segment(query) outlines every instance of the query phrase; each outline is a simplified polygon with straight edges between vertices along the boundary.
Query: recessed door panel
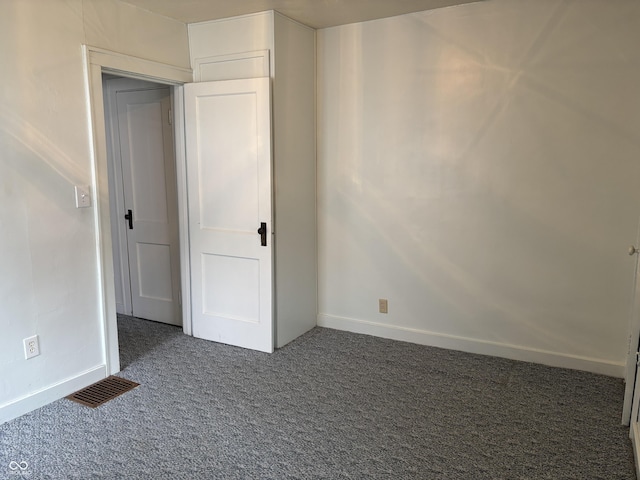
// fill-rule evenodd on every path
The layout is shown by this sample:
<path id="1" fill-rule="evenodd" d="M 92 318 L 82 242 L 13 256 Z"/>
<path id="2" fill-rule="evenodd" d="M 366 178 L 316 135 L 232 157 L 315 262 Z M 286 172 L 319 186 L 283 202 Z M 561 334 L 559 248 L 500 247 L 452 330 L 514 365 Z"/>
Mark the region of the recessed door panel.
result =
<path id="1" fill-rule="evenodd" d="M 171 250 L 169 245 L 163 245 L 144 243 L 136 243 L 137 251 L 138 287 L 140 296 L 147 299 L 153 299 L 168 302 L 172 302 L 174 296 L 172 291 Z"/>
<path id="2" fill-rule="evenodd" d="M 236 321 L 257 323 L 260 321 L 259 298 L 260 279 L 258 259 L 218 255 L 202 254 L 203 295 L 202 314 L 206 317 L 214 318 L 218 317 Z"/>
<path id="3" fill-rule="evenodd" d="M 160 99 L 154 99 L 147 103 L 129 103 L 132 95 L 128 93 L 119 93 L 118 98 L 122 101 L 121 105 L 126 109 L 128 146 L 128 156 L 134 160 L 127 165 L 131 183 L 136 186 L 132 191 L 132 205 L 138 221 L 151 221 L 167 223 L 168 219 L 167 214 L 166 181 L 164 160 L 165 156 L 164 150 L 165 140 L 163 134 L 163 106 Z"/>
<path id="4" fill-rule="evenodd" d="M 224 95 L 214 95 L 198 99 L 197 104 L 200 136 L 198 144 L 198 151 L 200 178 L 200 211 L 202 228 L 220 229 L 242 231 L 252 231 L 259 222 L 259 188 L 260 160 L 256 135 L 256 118 L 257 100 L 255 92 L 230 96 Z M 226 202 L 222 208 L 219 201 L 221 195 L 233 197 L 236 201 Z M 222 111 L 228 112 L 224 117 L 215 113 Z"/>

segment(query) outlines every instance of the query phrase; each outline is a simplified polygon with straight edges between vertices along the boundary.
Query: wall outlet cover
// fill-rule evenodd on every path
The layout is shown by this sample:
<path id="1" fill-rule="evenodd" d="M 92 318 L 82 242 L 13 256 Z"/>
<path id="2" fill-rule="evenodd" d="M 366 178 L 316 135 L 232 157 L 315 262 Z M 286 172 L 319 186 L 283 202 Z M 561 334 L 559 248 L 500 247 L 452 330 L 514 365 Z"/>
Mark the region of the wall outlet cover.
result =
<path id="1" fill-rule="evenodd" d="M 39 346 L 39 342 L 38 335 L 34 335 L 34 336 L 26 338 L 23 340 L 25 356 L 25 359 L 29 359 L 39 355 L 40 353 Z"/>
<path id="2" fill-rule="evenodd" d="M 388 300 L 386 299 L 379 299 L 379 313 L 384 313 L 384 314 L 388 313 Z"/>

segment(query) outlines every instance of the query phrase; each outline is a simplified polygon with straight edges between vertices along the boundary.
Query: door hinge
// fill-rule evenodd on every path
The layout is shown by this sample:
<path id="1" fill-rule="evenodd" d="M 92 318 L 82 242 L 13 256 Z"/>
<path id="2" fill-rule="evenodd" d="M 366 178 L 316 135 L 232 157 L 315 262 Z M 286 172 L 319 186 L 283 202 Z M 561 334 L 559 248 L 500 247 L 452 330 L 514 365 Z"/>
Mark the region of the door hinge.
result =
<path id="1" fill-rule="evenodd" d="M 181 291 L 179 291 L 178 294 L 178 300 L 179 306 L 182 306 L 182 298 Z"/>
<path id="2" fill-rule="evenodd" d="M 168 111 L 168 121 L 169 125 L 172 125 L 173 118 L 172 115 L 172 111 L 171 107 Z"/>

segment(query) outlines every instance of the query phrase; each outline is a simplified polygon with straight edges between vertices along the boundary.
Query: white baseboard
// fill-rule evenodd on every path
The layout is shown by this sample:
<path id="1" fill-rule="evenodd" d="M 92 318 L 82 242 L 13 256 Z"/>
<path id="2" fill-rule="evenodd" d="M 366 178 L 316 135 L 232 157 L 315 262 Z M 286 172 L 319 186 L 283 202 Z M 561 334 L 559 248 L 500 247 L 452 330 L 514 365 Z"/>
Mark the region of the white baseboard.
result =
<path id="1" fill-rule="evenodd" d="M 625 367 L 624 363 L 618 363 L 600 359 L 570 355 L 507 344 L 442 334 L 421 330 L 362 320 L 323 314 L 318 314 L 317 326 L 347 331 L 442 348 L 536 363 L 557 367 L 586 371 L 615 377 L 624 378 Z"/>
<path id="2" fill-rule="evenodd" d="M 101 365 L 86 371 L 74 377 L 66 379 L 56 384 L 22 397 L 0 405 L 0 424 L 4 423 L 73 393 L 96 382 L 106 378 L 106 365 Z"/>

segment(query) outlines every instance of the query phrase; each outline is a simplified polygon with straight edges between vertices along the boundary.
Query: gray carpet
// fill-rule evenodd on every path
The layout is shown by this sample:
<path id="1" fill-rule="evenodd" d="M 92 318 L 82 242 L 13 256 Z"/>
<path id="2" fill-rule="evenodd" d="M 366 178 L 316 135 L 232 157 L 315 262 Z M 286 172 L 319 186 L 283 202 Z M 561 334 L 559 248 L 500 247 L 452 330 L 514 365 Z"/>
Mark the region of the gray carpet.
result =
<path id="1" fill-rule="evenodd" d="M 119 321 L 123 370 L 120 375 L 142 385 L 94 410 L 64 399 L 0 426 L 0 478 L 19 478 L 7 468 L 10 461 L 29 462 L 23 476 L 32 479 L 323 479 L 635 479 L 629 431 L 620 425 L 623 385 L 620 379 L 444 350 L 326 329 L 316 328 L 288 346 L 270 355 L 186 337 L 179 328 L 123 317 Z"/>

